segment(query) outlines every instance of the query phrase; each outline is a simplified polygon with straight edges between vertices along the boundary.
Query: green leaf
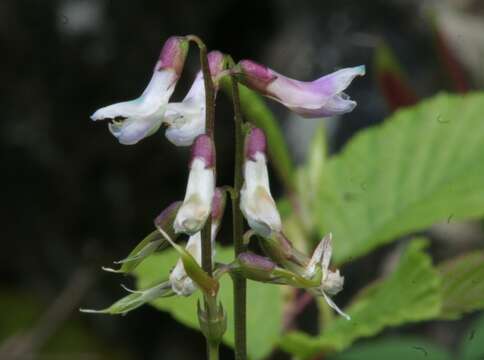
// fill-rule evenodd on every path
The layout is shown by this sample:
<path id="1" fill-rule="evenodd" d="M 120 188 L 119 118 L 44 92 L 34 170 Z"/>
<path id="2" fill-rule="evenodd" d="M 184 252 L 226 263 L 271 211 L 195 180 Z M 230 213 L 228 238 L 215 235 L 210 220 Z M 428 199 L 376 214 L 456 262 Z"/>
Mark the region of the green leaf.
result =
<path id="1" fill-rule="evenodd" d="M 440 317 L 444 319 L 454 319 L 459 318 L 462 314 L 479 309 L 484 309 L 484 251 L 475 251 L 445 262 L 438 267 L 443 279 L 442 287 L 443 295 L 443 305 Z"/>
<path id="2" fill-rule="evenodd" d="M 439 314 L 441 306 L 440 287 L 440 278 L 438 273 L 432 265 L 431 258 L 423 251 L 426 241 L 422 239 L 415 239 L 408 246 L 402 256 L 396 269 L 390 276 L 367 287 L 357 296 L 352 304 L 345 310 L 351 317 L 350 322 L 340 317 L 329 324 L 323 333 L 318 337 L 311 337 L 301 332 L 291 333 L 283 338 L 281 346 L 287 351 L 304 358 L 310 357 L 322 352 L 337 350 L 343 350 L 358 338 L 373 336 L 388 326 L 395 326 L 409 322 L 414 322 L 433 318 Z"/>
<path id="3" fill-rule="evenodd" d="M 314 196 L 314 189 L 317 189 L 322 180 L 322 176 L 324 173 L 327 160 L 327 154 L 328 148 L 327 143 L 325 126 L 321 124 L 315 133 L 311 141 L 308 152 L 307 159 L 305 166 L 298 169 L 297 176 L 297 187 L 298 193 L 301 198 L 299 210 L 301 216 L 299 216 L 305 228 L 310 231 L 314 229 L 315 216 L 313 216 L 313 210 L 317 205 L 318 198 Z"/>
<path id="4" fill-rule="evenodd" d="M 470 326 L 468 331 L 462 339 L 460 349 L 460 359 L 465 360 L 475 360 L 484 358 L 484 316 L 481 316 Z"/>
<path id="5" fill-rule="evenodd" d="M 414 107 L 397 112 L 382 125 L 363 131 L 352 140 L 342 153 L 330 159 L 325 166 L 319 183 L 312 196 L 318 198 L 309 206 L 320 235 L 332 232 L 335 238 L 335 262 L 340 263 L 366 254 L 375 248 L 400 236 L 423 229 L 439 221 L 477 218 L 484 215 L 484 169 L 484 123 L 481 118 L 484 105 L 484 93 L 475 93 L 464 96 L 439 95 Z"/>
<path id="6" fill-rule="evenodd" d="M 252 360 L 261 359 L 269 354 L 279 338 L 279 334 L 282 324 L 282 301 L 280 289 L 276 286 L 248 281 L 248 292 L 247 305 L 249 310 L 247 319 L 248 337 L 248 352 Z M 135 272 L 138 280 L 138 288 L 145 288 L 157 283 L 165 278 L 180 256 L 175 251 L 170 249 L 160 254 L 154 254 L 139 265 Z M 196 303 L 200 296 L 200 291 L 189 297 L 182 297 L 178 296 L 156 300 L 152 303 L 156 308 L 171 313 L 175 319 L 192 328 L 199 329 Z M 219 299 L 222 303 L 228 318 L 228 326 L 223 341 L 232 347 L 234 342 L 233 321 L 233 308 L 232 281 L 228 276 L 224 276 L 220 281 Z M 234 258 L 232 246 L 217 249 L 216 261 L 228 263 Z"/>
<path id="7" fill-rule="evenodd" d="M 268 140 L 268 150 L 271 164 L 287 190 L 294 190 L 294 181 L 293 177 L 294 171 L 294 166 L 288 150 L 288 148 L 279 124 L 271 111 L 267 106 L 261 96 L 243 85 L 239 84 L 239 88 L 241 108 L 244 117 L 247 121 L 251 122 L 264 131 Z M 223 88 L 228 95 L 231 96 L 231 86 L 229 78 L 224 78 L 222 82 Z"/>
<path id="8" fill-rule="evenodd" d="M 450 353 L 438 346 L 421 339 L 405 337 L 406 338 L 387 338 L 356 345 L 345 351 L 330 358 L 330 360 L 347 360 L 380 359 L 403 360 L 413 359 L 438 360 L 448 360 L 452 359 Z"/>

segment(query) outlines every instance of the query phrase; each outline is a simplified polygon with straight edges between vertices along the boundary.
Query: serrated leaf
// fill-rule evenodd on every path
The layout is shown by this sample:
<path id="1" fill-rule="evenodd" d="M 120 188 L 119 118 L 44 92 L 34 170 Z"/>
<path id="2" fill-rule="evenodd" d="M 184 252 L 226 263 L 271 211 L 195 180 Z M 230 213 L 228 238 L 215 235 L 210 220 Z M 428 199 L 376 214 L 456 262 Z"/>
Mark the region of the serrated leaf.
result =
<path id="1" fill-rule="evenodd" d="M 279 334 L 282 324 L 282 301 L 279 287 L 277 286 L 248 281 L 247 298 L 247 306 L 250 310 L 247 315 L 248 341 L 248 352 L 252 360 L 261 359 L 269 354 L 279 338 Z M 147 287 L 162 280 L 170 271 L 180 256 L 171 249 L 160 254 L 156 254 L 147 259 L 136 269 L 137 283 L 140 288 Z M 192 328 L 199 329 L 196 300 L 200 298 L 200 291 L 189 297 L 183 297 L 177 296 L 169 298 L 158 299 L 152 303 L 158 309 L 169 312 L 175 319 Z M 224 336 L 224 342 L 232 347 L 234 342 L 233 323 L 233 307 L 232 282 L 228 276 L 223 276 L 220 281 L 219 298 L 227 314 L 228 322 L 227 332 Z M 217 248 L 216 261 L 228 263 L 234 258 L 232 247 Z"/>
<path id="2" fill-rule="evenodd" d="M 326 133 L 324 125 L 321 125 L 316 131 L 312 139 L 308 150 L 307 161 L 304 167 L 299 168 L 296 176 L 298 193 L 301 198 L 298 209 L 300 214 L 298 217 L 304 226 L 304 228 L 310 230 L 314 229 L 314 217 L 311 212 L 312 212 L 316 205 L 314 202 L 319 200 L 313 195 L 321 182 L 321 178 L 327 161 L 327 146 Z"/>
<path id="3" fill-rule="evenodd" d="M 303 358 L 307 358 L 322 352 L 337 350 L 343 350 L 358 338 L 373 336 L 386 327 L 429 319 L 438 315 L 441 307 L 440 286 L 440 278 L 438 272 L 432 265 L 431 259 L 423 250 L 426 243 L 423 239 L 415 239 L 408 246 L 403 254 L 395 271 L 388 277 L 367 287 L 357 296 L 352 304 L 345 310 L 351 317 L 350 321 L 339 318 L 330 323 L 319 337 L 312 337 L 300 332 L 290 333 L 282 339 L 281 345 L 285 350 Z"/>
<path id="4" fill-rule="evenodd" d="M 330 159 L 326 165 L 314 195 L 317 199 L 311 208 L 320 236 L 331 231 L 335 237 L 335 261 L 339 263 L 364 255 L 377 247 L 394 240 L 399 236 L 423 229 L 439 221 L 477 218 L 484 215 L 484 164 L 481 157 L 484 152 L 484 123 L 481 118 L 484 105 L 484 92 L 463 96 L 439 95 L 414 107 L 397 112 L 382 125 L 363 131 L 352 140 L 342 153 Z"/>
<path id="5" fill-rule="evenodd" d="M 420 359 L 431 360 L 448 360 L 452 359 L 451 354 L 444 349 L 436 345 L 422 339 L 405 337 L 406 338 L 387 338 L 356 345 L 341 353 L 331 357 L 329 360 L 343 360 L 376 359 L 406 360 L 411 359 L 416 360 Z"/>
<path id="6" fill-rule="evenodd" d="M 447 319 L 455 319 L 468 312 L 480 309 L 484 309 L 484 251 L 476 251 L 445 262 L 438 267 L 443 279 L 442 287 L 443 305 L 440 318 Z"/>
<path id="7" fill-rule="evenodd" d="M 460 359 L 465 360 L 475 360 L 484 358 L 484 316 L 482 316 L 472 323 L 468 331 L 464 335 L 461 341 L 460 352 Z"/>

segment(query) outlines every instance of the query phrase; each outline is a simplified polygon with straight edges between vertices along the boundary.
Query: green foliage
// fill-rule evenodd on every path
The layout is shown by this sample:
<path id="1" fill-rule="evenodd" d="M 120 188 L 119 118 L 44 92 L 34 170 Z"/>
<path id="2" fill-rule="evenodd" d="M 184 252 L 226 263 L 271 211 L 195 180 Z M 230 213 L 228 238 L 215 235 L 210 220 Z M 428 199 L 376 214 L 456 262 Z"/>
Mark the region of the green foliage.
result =
<path id="1" fill-rule="evenodd" d="M 433 318 L 439 314 L 441 306 L 440 289 L 440 278 L 438 273 L 432 265 L 431 258 L 423 251 L 426 241 L 417 238 L 410 243 L 403 254 L 395 271 L 387 278 L 369 286 L 362 291 L 345 311 L 351 316 L 350 322 L 341 317 L 330 323 L 323 333 L 318 337 L 310 337 L 302 333 L 291 333 L 284 337 L 281 343 L 283 349 L 304 358 L 310 357 L 322 352 L 334 350 L 341 350 L 347 347 L 358 338 L 375 335 L 387 326 L 395 326 L 409 322 L 414 322 Z"/>
<path id="2" fill-rule="evenodd" d="M 484 251 L 475 251 L 443 263 L 438 267 L 443 279 L 442 287 L 443 305 L 440 317 L 446 319 L 454 319 L 459 317 L 464 313 L 479 309 L 484 309 Z"/>
<path id="3" fill-rule="evenodd" d="M 271 285 L 248 281 L 248 315 L 247 319 L 248 335 L 248 351 L 252 360 L 261 359 L 269 353 L 279 338 L 279 334 L 282 324 L 282 300 L 279 287 Z M 166 279 L 167 275 L 180 256 L 174 251 L 170 249 L 160 254 L 153 255 L 140 264 L 135 271 L 138 281 L 139 288 L 143 289 Z M 200 296 L 200 292 L 188 297 L 182 297 L 178 296 L 158 299 L 152 303 L 156 308 L 171 313 L 173 317 L 182 323 L 195 329 L 199 329 L 196 303 Z M 219 299 L 222 303 L 228 318 L 228 326 L 224 339 L 225 343 L 232 346 L 234 337 L 233 328 L 233 303 L 232 280 L 226 275 L 220 281 Z M 232 247 L 218 248 L 216 260 L 222 262 L 229 263 L 234 256 Z"/>
<path id="4" fill-rule="evenodd" d="M 482 316 L 474 322 L 469 328 L 467 332 L 461 340 L 460 355 L 459 359 L 466 360 L 475 360 L 484 358 L 484 316 Z"/>
<path id="5" fill-rule="evenodd" d="M 313 186 L 300 186 L 302 199 L 313 198 L 306 206 L 312 217 L 310 222 L 316 224 L 319 236 L 331 231 L 335 237 L 335 261 L 340 263 L 366 254 L 375 248 L 406 234 L 423 229 L 439 221 L 456 220 L 474 218 L 484 215 L 484 163 L 481 158 L 484 151 L 484 125 L 481 115 L 484 104 L 484 93 L 477 93 L 464 96 L 440 95 L 394 114 L 382 125 L 365 130 L 355 137 L 342 152 L 326 161 L 322 155 L 321 160 L 325 165 L 317 166 L 312 160 L 305 169 L 308 173 L 314 167 L 322 170 L 317 183 Z"/>
<path id="6" fill-rule="evenodd" d="M 380 359 L 403 360 L 413 359 L 438 360 L 448 360 L 452 359 L 451 355 L 445 350 L 438 346 L 418 338 L 413 338 L 406 337 L 402 338 L 387 338 L 356 345 L 345 351 L 330 358 L 330 360 L 376 360 Z"/>
<path id="7" fill-rule="evenodd" d="M 46 338 L 45 343 L 41 342 L 40 350 L 38 349 L 39 358 L 75 358 L 87 352 L 95 354 L 98 359 L 125 359 L 129 357 L 122 345 L 115 349 L 111 348 L 107 349 L 86 325 L 82 321 L 84 318 L 79 315 L 75 309 L 73 314 L 66 323 L 60 323 L 58 329 Z M 31 294 L 13 291 L 0 292 L 0 308 L 9 310 L 2 312 L 0 323 L 0 343 L 5 345 L 12 337 L 26 335 L 33 330 L 38 332 L 38 326 L 46 326 L 43 316 L 48 308 L 35 297 Z"/>

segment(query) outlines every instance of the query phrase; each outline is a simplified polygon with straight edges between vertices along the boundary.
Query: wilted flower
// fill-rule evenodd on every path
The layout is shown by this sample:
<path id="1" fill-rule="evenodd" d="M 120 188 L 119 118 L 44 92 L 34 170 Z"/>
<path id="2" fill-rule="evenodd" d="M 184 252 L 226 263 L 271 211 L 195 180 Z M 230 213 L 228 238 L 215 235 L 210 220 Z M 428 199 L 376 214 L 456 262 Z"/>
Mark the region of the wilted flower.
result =
<path id="1" fill-rule="evenodd" d="M 182 260 L 180 259 L 172 271 L 169 278 L 173 290 L 177 295 L 190 296 L 197 288 L 197 287 L 193 280 L 187 275 Z M 225 195 L 223 191 L 219 189 L 216 189 L 213 197 L 212 206 L 211 240 L 212 242 L 212 260 L 215 255 L 215 239 L 217 234 L 221 219 L 223 215 L 225 206 Z M 186 247 L 186 251 L 192 255 L 199 265 L 201 264 L 201 258 L 202 254 L 201 247 L 201 231 L 189 237 Z"/>
<path id="2" fill-rule="evenodd" d="M 147 87 L 139 98 L 129 101 L 119 103 L 102 108 L 96 111 L 90 118 L 95 121 L 107 119 L 113 120 L 109 125 L 109 129 L 113 135 L 117 138 L 121 144 L 128 145 L 135 144 L 144 138 L 151 135 L 158 130 L 162 122 L 165 108 L 180 76 L 183 68 L 188 49 L 188 42 L 185 38 L 173 36 L 168 39 L 164 45 L 154 69 L 153 75 Z"/>
<path id="3" fill-rule="evenodd" d="M 349 320 L 351 318 L 341 310 L 332 300 L 328 295 L 335 295 L 343 289 L 344 279 L 340 274 L 339 270 L 333 271 L 329 269 L 329 266 L 332 254 L 332 234 L 330 233 L 324 237 L 315 250 L 306 268 L 305 276 L 308 277 L 312 276 L 320 265 L 322 272 L 321 287 L 313 289 L 314 293 L 323 296 L 330 307 L 331 307 L 341 315 Z"/>
<path id="4" fill-rule="evenodd" d="M 169 124 L 165 134 L 169 141 L 178 146 L 187 146 L 191 145 L 196 137 L 205 132 L 205 91 L 204 80 L 202 71 L 199 71 L 189 91 L 182 102 L 178 103 L 169 103 L 166 108 L 164 122 Z M 220 51 L 213 51 L 208 54 L 208 61 L 210 70 L 216 93 L 218 89 L 218 76 L 223 70 L 225 65 L 224 56 Z"/>
<path id="5" fill-rule="evenodd" d="M 268 237 L 273 232 L 280 232 L 282 227 L 279 213 L 270 191 L 266 155 L 266 139 L 262 130 L 258 128 L 252 128 L 249 132 L 246 138 L 245 148 L 244 179 L 244 183 L 241 192 L 241 196 L 240 207 L 242 212 L 247 220 L 249 225 L 255 232 L 264 237 Z"/>
<path id="6" fill-rule="evenodd" d="M 350 84 L 355 76 L 361 76 L 365 74 L 365 66 L 360 66 L 342 69 L 311 82 L 305 82 L 292 79 L 284 76 L 262 65 L 250 60 L 243 60 L 239 62 L 241 74 L 240 78 L 246 85 L 258 91 L 264 95 L 281 103 L 296 113 L 307 118 L 325 117 L 339 115 L 352 111 L 356 105 L 355 101 L 350 100 L 348 95 L 343 92 Z"/>
<path id="7" fill-rule="evenodd" d="M 215 153 L 213 143 L 209 136 L 205 135 L 200 135 L 195 141 L 192 148 L 192 159 L 190 165 L 190 171 L 184 201 L 175 218 L 174 227 L 176 233 L 184 233 L 192 235 L 200 231 L 204 224 L 211 210 L 211 205 L 215 187 L 215 172 L 214 168 L 215 160 Z"/>

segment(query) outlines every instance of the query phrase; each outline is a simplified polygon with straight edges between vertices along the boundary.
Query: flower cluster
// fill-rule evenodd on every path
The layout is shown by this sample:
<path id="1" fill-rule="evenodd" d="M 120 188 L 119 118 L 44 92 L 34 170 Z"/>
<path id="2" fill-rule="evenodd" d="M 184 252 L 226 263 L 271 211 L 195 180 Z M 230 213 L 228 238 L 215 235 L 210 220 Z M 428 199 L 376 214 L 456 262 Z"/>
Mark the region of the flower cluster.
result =
<path id="1" fill-rule="evenodd" d="M 131 293 L 100 313 L 125 313 L 157 298 L 176 295 L 189 296 L 199 289 L 209 296 L 216 296 L 218 289 L 218 278 L 228 272 L 239 274 L 249 279 L 268 283 L 283 284 L 306 289 L 316 296 L 322 296 L 330 306 L 343 316 L 349 318 L 335 304 L 330 297 L 342 290 L 344 281 L 338 270 L 334 271 L 329 268 L 332 250 L 332 234 L 325 236 L 310 257 L 299 252 L 284 235 L 281 218 L 271 193 L 269 180 L 266 136 L 262 130 L 252 125 L 245 126 L 242 172 L 243 184 L 238 195 L 237 189 L 216 187 L 216 154 L 214 140 L 206 133 L 207 93 L 205 75 L 210 76 L 215 96 L 219 88 L 219 82 L 226 76 L 245 85 L 259 93 L 277 101 L 302 117 L 317 117 L 338 115 L 351 111 L 357 105 L 343 92 L 354 78 L 364 74 L 364 66 L 342 69 L 311 82 L 303 82 L 291 79 L 251 60 L 243 60 L 236 64 L 227 56 L 218 51 L 207 53 L 208 72 L 199 71 L 189 91 L 181 102 L 170 102 L 170 98 L 181 75 L 188 52 L 190 37 L 171 37 L 164 44 L 148 85 L 139 98 L 101 108 L 90 117 L 95 121 L 109 119 L 109 130 L 123 145 L 132 145 L 155 133 L 162 124 L 166 125 L 165 137 L 176 146 L 191 146 L 192 151 L 185 197 L 167 207 L 154 221 L 156 230 L 148 236 L 121 262 L 119 270 L 105 269 L 116 272 L 129 273 L 148 256 L 170 245 L 179 253 L 180 259 L 165 280 L 151 288 L 139 291 L 127 290 Z M 215 240 L 225 210 L 226 193 L 231 193 L 234 204 L 238 205 L 250 228 L 243 237 L 247 243 L 255 236 L 265 256 L 243 251 L 231 264 L 217 264 L 210 275 L 202 269 L 202 232 L 209 219 L 212 261 L 215 253 Z M 185 248 L 176 243 L 183 234 L 189 237 Z"/>

